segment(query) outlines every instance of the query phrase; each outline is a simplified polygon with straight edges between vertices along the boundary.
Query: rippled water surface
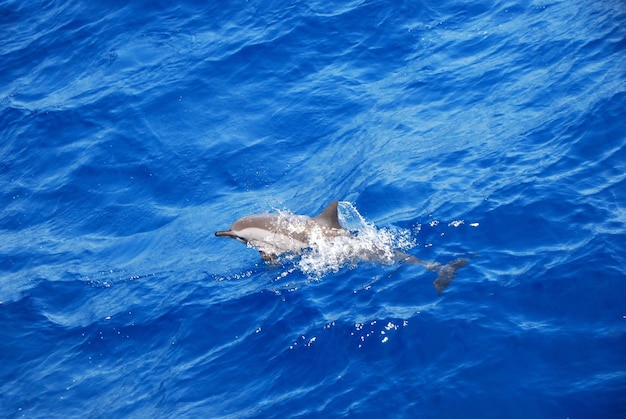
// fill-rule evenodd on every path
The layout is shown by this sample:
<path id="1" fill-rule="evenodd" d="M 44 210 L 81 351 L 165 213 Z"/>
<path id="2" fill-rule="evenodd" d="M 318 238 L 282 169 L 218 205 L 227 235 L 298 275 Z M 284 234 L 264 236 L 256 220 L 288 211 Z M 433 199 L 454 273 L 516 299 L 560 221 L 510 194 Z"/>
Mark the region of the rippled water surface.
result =
<path id="1" fill-rule="evenodd" d="M 626 418 L 626 8 L 623 1 L 443 2 L 311 1 L 149 2 L 0 1 L 0 200 L 0 417 L 484 417 Z M 372 238 L 428 261 L 444 263 L 463 257 L 470 260 L 440 297 L 432 284 L 437 274 L 417 265 L 341 259 L 342 253 L 310 253 L 275 264 L 264 263 L 256 250 L 214 235 L 245 215 L 278 211 L 314 216 L 333 200 L 340 200 L 341 220 L 350 231 L 366 226 Z"/>

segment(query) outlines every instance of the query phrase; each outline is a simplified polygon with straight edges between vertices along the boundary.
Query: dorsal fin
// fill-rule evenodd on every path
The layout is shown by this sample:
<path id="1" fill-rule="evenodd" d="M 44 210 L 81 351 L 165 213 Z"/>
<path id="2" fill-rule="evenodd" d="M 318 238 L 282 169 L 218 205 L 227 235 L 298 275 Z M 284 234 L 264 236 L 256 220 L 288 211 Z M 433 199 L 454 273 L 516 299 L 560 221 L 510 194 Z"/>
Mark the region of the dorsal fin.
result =
<path id="1" fill-rule="evenodd" d="M 314 218 L 315 222 L 322 226 L 332 228 L 338 229 L 342 229 L 342 227 L 339 223 L 338 218 L 338 201 L 334 201 L 327 205 L 327 206 L 318 216 Z"/>

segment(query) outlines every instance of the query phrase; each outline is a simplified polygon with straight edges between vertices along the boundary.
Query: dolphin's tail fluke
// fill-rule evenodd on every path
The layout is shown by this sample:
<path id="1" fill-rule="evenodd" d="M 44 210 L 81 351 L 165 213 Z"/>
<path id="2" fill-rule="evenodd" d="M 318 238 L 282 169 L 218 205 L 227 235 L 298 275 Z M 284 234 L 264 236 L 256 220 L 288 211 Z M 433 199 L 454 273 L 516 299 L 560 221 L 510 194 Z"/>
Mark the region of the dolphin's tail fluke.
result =
<path id="1" fill-rule="evenodd" d="M 438 270 L 438 275 L 433 284 L 439 295 L 445 290 L 456 277 L 456 271 L 461 268 L 467 265 L 468 262 L 467 259 L 459 258 L 447 264 L 440 266 Z"/>
<path id="2" fill-rule="evenodd" d="M 396 256 L 397 260 L 412 264 L 419 264 L 424 266 L 429 271 L 434 272 L 438 272 L 438 275 L 433 284 L 439 295 L 448 287 L 455 278 L 457 270 L 467 265 L 468 260 L 464 258 L 457 259 L 447 264 L 443 265 L 437 262 L 428 262 L 411 255 L 400 252 L 396 252 Z"/>

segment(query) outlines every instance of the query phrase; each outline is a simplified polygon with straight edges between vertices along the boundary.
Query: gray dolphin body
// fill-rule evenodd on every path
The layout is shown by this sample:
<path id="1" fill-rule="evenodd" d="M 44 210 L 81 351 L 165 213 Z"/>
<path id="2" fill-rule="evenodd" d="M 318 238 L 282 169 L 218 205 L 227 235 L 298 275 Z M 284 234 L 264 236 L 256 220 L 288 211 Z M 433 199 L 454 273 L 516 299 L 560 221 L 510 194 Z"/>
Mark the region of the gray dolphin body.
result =
<path id="1" fill-rule="evenodd" d="M 333 201 L 317 216 L 312 218 L 307 216 L 287 214 L 259 214 L 247 216 L 235 221 L 228 231 L 218 231 L 214 234 L 219 237 L 229 237 L 255 248 L 259 251 L 263 259 L 269 262 L 273 261 L 279 256 L 286 253 L 299 254 L 304 250 L 311 247 L 315 235 L 321 235 L 326 239 L 353 236 L 350 232 L 342 227 L 338 220 L 338 201 Z M 450 285 L 456 275 L 456 271 L 467 264 L 467 259 L 457 259 L 445 265 L 434 262 L 428 262 L 411 255 L 395 250 L 393 256 L 394 260 L 407 263 L 423 265 L 429 271 L 438 272 L 438 276 L 433 283 L 439 294 Z M 359 259 L 371 261 L 379 259 L 376 250 L 359 255 Z"/>

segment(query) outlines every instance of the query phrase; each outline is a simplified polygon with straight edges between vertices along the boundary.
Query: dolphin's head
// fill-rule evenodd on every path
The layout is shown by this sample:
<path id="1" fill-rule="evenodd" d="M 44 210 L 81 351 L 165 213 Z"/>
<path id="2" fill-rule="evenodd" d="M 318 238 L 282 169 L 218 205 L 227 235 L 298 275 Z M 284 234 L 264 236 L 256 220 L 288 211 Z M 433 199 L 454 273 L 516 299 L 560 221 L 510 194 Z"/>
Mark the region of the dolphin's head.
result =
<path id="1" fill-rule="evenodd" d="M 261 215 L 253 215 L 242 218 L 233 223 L 229 230 L 215 232 L 215 236 L 220 237 L 227 237 L 232 238 L 244 244 L 248 244 L 252 240 L 259 240 L 275 230 L 277 216 L 273 214 L 263 214 Z"/>

